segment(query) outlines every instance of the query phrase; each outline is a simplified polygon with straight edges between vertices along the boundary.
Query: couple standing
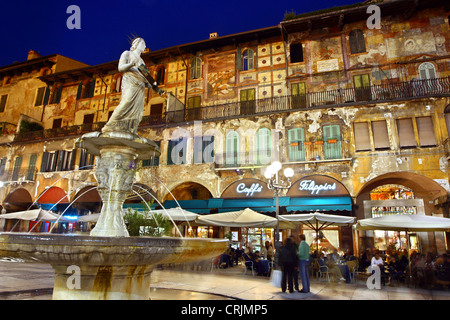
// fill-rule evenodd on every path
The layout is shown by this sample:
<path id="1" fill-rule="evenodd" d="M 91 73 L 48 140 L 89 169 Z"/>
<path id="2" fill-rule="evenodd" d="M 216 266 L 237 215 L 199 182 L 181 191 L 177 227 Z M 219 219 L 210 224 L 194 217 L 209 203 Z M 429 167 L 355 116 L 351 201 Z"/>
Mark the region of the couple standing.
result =
<path id="1" fill-rule="evenodd" d="M 281 249 L 279 261 L 282 271 L 281 289 L 284 293 L 286 290 L 286 280 L 288 283 L 288 289 L 292 294 L 294 287 L 294 283 L 297 290 L 302 293 L 306 293 L 310 292 L 310 282 L 308 270 L 310 253 L 309 252 L 309 246 L 305 240 L 305 235 L 301 234 L 299 237 L 301 242 L 298 247 L 292 239 L 291 237 L 287 238 L 285 244 Z M 297 265 L 303 288 L 299 291 L 298 284 L 298 277 L 296 269 Z"/>

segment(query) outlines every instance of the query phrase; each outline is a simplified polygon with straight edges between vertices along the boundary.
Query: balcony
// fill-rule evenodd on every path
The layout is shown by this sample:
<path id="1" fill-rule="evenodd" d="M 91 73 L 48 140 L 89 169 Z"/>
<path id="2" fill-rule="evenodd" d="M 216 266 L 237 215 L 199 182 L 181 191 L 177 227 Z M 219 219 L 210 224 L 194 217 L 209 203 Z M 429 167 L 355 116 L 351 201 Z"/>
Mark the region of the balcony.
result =
<path id="1" fill-rule="evenodd" d="M 175 111 L 169 111 L 164 113 L 144 116 L 140 124 L 141 127 L 165 126 L 194 121 L 211 121 L 244 117 L 267 114 L 325 108 L 378 103 L 442 96 L 450 96 L 450 77 L 425 80 L 414 80 L 407 82 L 396 82 L 359 88 L 346 88 L 316 92 L 310 92 L 300 95 L 283 96 L 242 102 L 238 101 L 230 103 Z M 15 135 L 14 142 L 31 141 L 81 135 L 88 132 L 101 130 L 105 123 L 86 124 L 40 131 L 19 133 Z"/>

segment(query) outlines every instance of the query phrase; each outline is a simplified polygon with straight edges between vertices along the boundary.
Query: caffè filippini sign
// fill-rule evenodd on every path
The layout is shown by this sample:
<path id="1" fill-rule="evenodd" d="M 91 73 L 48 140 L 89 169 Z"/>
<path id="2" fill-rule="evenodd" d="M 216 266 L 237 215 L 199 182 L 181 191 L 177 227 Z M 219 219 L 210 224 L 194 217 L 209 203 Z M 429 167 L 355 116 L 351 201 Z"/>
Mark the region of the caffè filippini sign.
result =
<path id="1" fill-rule="evenodd" d="M 327 176 L 319 175 L 311 175 L 313 176 L 308 176 L 301 179 L 292 184 L 291 188 L 287 191 L 287 196 L 294 197 L 309 197 L 332 196 L 349 196 L 349 192 L 347 190 L 344 185 L 337 180 L 333 178 Z"/>
<path id="2" fill-rule="evenodd" d="M 222 194 L 221 198 L 273 198 L 274 195 L 272 190 L 268 189 L 266 182 L 256 179 L 243 179 L 233 183 L 228 187 L 225 190 Z"/>

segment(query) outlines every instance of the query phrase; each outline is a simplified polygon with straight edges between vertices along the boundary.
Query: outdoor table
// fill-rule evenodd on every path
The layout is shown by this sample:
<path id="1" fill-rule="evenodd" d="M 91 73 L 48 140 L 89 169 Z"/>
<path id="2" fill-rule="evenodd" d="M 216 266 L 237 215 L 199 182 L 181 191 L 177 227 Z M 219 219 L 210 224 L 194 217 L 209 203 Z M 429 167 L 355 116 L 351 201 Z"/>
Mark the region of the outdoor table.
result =
<path id="1" fill-rule="evenodd" d="M 338 263 L 337 265 L 339 266 L 341 273 L 346 280 L 346 283 L 351 283 L 351 277 L 349 268 L 347 264 L 342 264 Z"/>

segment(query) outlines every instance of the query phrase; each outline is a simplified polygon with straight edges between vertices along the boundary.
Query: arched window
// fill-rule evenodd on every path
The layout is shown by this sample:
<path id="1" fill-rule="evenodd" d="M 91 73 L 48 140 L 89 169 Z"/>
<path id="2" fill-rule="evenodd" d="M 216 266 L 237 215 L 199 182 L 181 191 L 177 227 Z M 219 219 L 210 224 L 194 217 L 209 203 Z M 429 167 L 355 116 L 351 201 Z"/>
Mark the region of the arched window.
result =
<path id="1" fill-rule="evenodd" d="M 243 53 L 242 58 L 242 70 L 245 71 L 254 69 L 254 52 L 252 49 L 248 49 Z"/>
<path id="2" fill-rule="evenodd" d="M 194 57 L 191 62 L 190 73 L 190 79 L 196 79 L 201 78 L 202 72 L 202 62 L 200 58 L 198 57 Z"/>
<path id="3" fill-rule="evenodd" d="M 349 35 L 350 53 L 353 54 L 361 53 L 366 52 L 365 42 L 364 35 L 363 31 L 359 29 L 354 29 L 356 30 L 351 31 Z"/>
<path id="4" fill-rule="evenodd" d="M 420 79 L 424 80 L 431 79 L 435 79 L 436 77 L 436 71 L 435 67 L 432 63 L 426 62 L 421 64 L 420 64 L 418 69 L 419 73 Z"/>
<path id="5" fill-rule="evenodd" d="M 271 160 L 271 131 L 267 128 L 262 128 L 260 129 L 259 129 L 256 135 L 257 155 L 257 163 L 260 164 L 266 165 L 270 164 Z"/>
<path id="6" fill-rule="evenodd" d="M 239 139 L 239 135 L 236 131 L 232 130 L 226 134 L 225 149 L 225 153 L 224 157 L 226 166 L 233 166 L 237 165 L 238 161 Z"/>

